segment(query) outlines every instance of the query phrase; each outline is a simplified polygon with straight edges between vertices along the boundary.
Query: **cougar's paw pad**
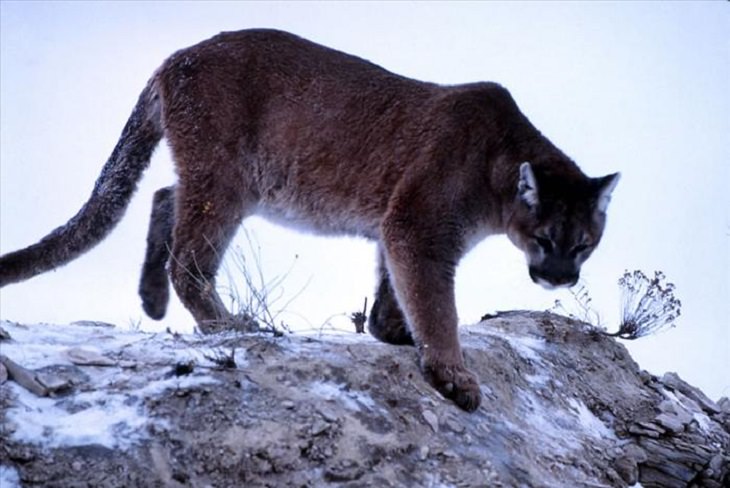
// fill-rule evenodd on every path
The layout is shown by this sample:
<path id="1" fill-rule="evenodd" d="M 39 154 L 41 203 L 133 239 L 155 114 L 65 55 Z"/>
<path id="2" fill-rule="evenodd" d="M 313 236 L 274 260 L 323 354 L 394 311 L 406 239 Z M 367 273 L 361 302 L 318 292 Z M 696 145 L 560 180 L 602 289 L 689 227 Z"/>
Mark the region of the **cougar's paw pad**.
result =
<path id="1" fill-rule="evenodd" d="M 473 412 L 478 408 L 481 402 L 481 393 L 477 379 L 475 375 L 463 366 L 459 365 L 447 365 L 441 364 L 425 363 L 422 367 L 424 376 L 429 383 L 446 398 L 451 400 L 459 407 L 468 412 Z"/>

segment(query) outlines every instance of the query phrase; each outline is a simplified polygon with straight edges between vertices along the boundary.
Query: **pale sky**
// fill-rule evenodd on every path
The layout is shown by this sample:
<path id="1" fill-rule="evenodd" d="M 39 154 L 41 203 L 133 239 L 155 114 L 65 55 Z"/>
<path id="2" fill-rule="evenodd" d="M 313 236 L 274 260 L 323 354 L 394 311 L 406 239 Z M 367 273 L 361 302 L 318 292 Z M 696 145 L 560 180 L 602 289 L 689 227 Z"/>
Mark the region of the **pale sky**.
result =
<path id="1" fill-rule="evenodd" d="M 69 219 L 85 201 L 140 92 L 156 67 L 171 53 L 222 31 L 258 27 L 279 28 L 367 59 L 408 77 L 448 84 L 488 80 L 504 84 L 533 123 L 592 177 L 620 170 L 623 176 L 613 196 L 604 242 L 584 266 L 582 276 L 605 326 L 616 329 L 620 297 L 616 282 L 625 269 L 664 270 L 684 304 L 677 328 L 626 345 L 640 365 L 655 374 L 673 370 L 715 399 L 730 395 L 730 201 L 726 190 L 730 157 L 730 8 L 726 2 L 441 2 L 261 2 L 0 2 L 0 253 L 29 245 Z M 0 317 L 17 322 L 66 323 L 77 320 L 101 320 L 125 326 L 140 321 L 143 329 L 190 331 L 194 321 L 174 296 L 167 318 L 157 323 L 144 316 L 136 293 L 153 191 L 175 181 L 169 153 L 163 143 L 158 150 L 124 220 L 104 243 L 65 267 L 0 291 Z M 263 272 L 268 280 L 286 274 L 280 305 L 295 297 L 281 318 L 295 328 L 351 327 L 344 314 L 359 310 L 366 295 L 373 301 L 375 245 L 360 240 L 324 238 L 288 231 L 254 218 L 244 224 L 259 242 Z M 570 302 L 568 291 L 549 292 L 531 283 L 523 257 L 502 235 L 485 240 L 463 260 L 456 278 L 461 324 L 475 323 L 484 313 L 512 309 L 548 309 L 557 298 Z M 248 247 L 242 233 L 236 245 Z"/>

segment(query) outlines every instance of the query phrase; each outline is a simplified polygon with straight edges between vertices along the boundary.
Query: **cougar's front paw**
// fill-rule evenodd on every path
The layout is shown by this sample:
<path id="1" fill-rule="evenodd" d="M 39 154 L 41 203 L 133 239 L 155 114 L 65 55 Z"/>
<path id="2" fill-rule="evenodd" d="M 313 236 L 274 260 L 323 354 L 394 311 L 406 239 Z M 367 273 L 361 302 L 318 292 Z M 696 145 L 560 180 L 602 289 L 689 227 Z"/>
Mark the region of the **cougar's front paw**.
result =
<path id="1" fill-rule="evenodd" d="M 481 394 L 476 375 L 471 372 L 460 364 L 446 364 L 433 361 L 422 360 L 422 369 L 424 376 L 429 383 L 446 398 L 451 400 L 459 407 L 468 412 L 473 412 L 479 407 L 481 400 Z"/>

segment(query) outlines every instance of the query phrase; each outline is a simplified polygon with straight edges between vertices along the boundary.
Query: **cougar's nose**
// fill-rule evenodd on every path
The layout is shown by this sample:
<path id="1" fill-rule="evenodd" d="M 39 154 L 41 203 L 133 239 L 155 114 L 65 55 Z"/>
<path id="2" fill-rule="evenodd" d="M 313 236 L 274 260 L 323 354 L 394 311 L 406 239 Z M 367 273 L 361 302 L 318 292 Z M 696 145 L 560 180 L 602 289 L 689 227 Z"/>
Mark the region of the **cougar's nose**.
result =
<path id="1" fill-rule="evenodd" d="M 558 287 L 559 286 L 571 287 L 573 286 L 578 282 L 579 278 L 579 274 L 577 273 L 572 273 L 574 274 L 567 275 L 558 279 L 561 283 L 556 283 Z"/>
<path id="2" fill-rule="evenodd" d="M 579 281 L 579 272 L 569 271 L 571 272 L 563 271 L 564 272 L 556 271 L 546 271 L 538 269 L 534 267 L 530 267 L 529 272 L 531 279 L 537 284 L 549 289 L 560 287 L 572 287 Z"/>

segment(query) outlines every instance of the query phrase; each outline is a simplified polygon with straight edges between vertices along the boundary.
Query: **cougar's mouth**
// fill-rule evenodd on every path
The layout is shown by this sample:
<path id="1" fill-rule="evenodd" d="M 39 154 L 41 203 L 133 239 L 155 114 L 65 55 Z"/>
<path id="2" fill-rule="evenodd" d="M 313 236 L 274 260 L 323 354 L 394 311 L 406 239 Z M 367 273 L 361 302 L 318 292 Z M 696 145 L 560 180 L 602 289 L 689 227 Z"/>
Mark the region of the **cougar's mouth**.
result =
<path id="1" fill-rule="evenodd" d="M 551 290 L 562 287 L 572 287 L 578 282 L 579 276 L 579 272 L 569 272 L 555 273 L 545 272 L 530 266 L 529 273 L 532 281 L 546 289 Z"/>

